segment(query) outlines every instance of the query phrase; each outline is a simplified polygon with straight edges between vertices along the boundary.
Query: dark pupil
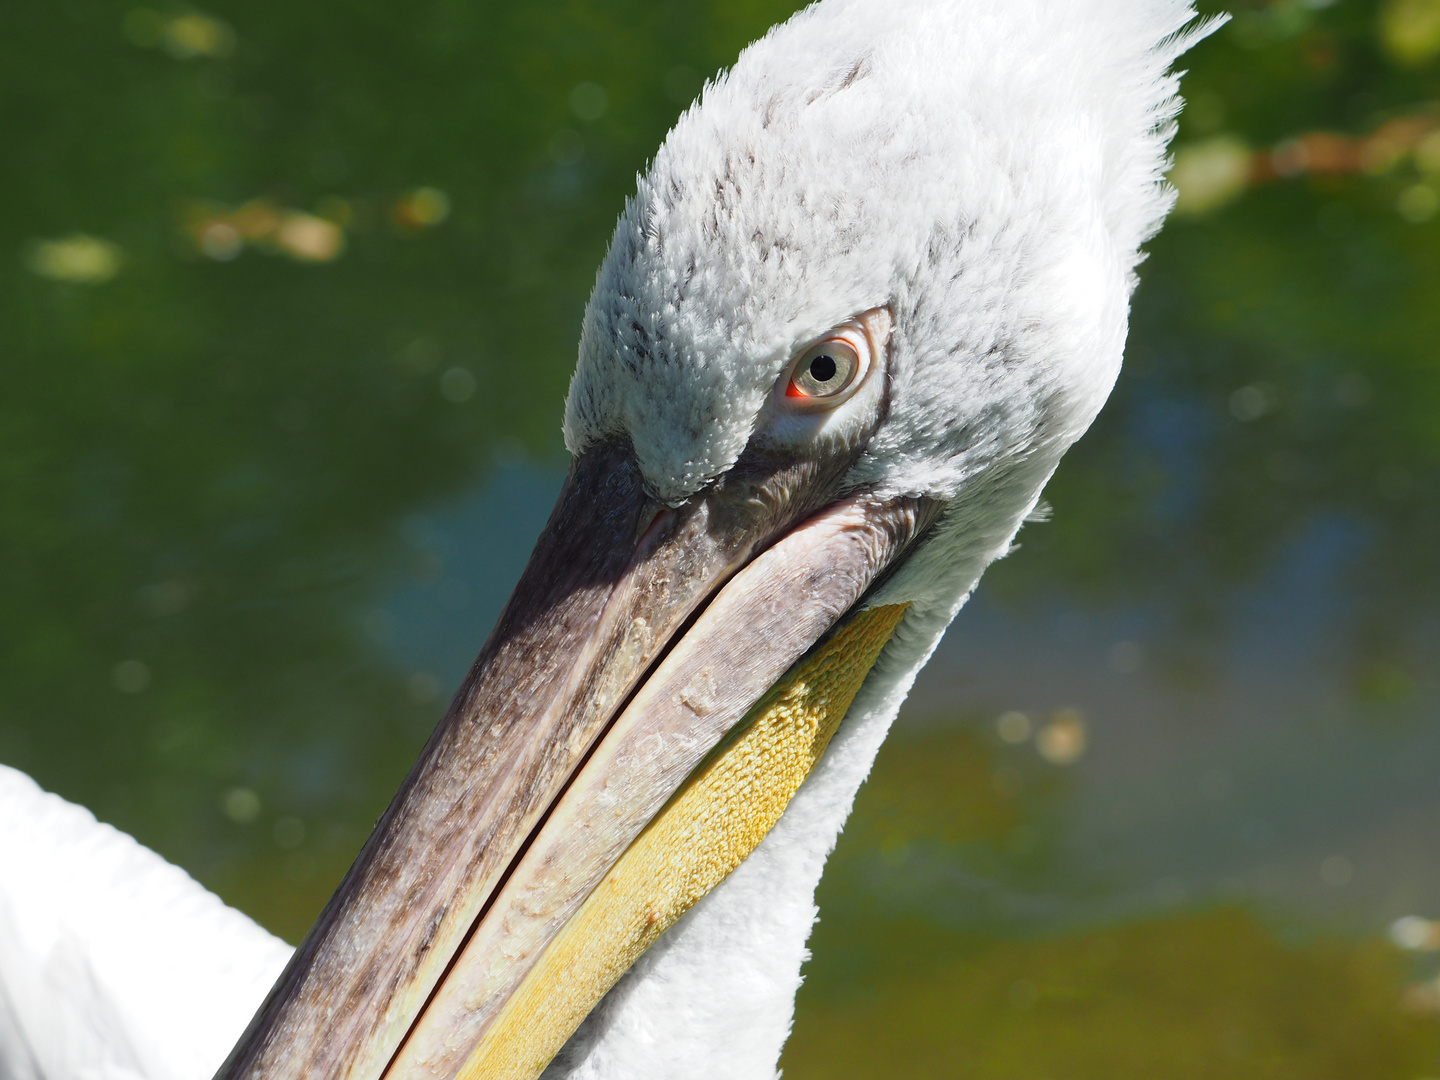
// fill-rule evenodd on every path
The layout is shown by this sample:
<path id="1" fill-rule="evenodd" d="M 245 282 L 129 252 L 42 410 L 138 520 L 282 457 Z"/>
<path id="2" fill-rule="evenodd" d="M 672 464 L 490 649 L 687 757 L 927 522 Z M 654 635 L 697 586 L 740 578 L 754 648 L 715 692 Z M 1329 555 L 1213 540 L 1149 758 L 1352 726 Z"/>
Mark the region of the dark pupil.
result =
<path id="1" fill-rule="evenodd" d="M 838 369 L 835 360 L 831 357 L 823 354 L 813 358 L 808 371 L 817 382 L 823 383 L 833 379 Z"/>

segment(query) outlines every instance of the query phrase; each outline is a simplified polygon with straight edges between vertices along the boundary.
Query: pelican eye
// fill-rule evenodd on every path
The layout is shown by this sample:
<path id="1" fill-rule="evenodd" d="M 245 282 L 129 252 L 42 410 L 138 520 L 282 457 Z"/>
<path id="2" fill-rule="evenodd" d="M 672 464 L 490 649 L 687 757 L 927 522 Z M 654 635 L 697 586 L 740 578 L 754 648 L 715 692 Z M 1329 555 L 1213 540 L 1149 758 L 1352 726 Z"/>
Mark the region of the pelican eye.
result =
<path id="1" fill-rule="evenodd" d="M 809 399 L 818 403 L 830 403 L 856 385 L 865 368 L 858 350 L 846 340 L 836 337 L 820 342 L 806 350 L 795 363 L 785 393 L 786 397 L 792 399 Z"/>

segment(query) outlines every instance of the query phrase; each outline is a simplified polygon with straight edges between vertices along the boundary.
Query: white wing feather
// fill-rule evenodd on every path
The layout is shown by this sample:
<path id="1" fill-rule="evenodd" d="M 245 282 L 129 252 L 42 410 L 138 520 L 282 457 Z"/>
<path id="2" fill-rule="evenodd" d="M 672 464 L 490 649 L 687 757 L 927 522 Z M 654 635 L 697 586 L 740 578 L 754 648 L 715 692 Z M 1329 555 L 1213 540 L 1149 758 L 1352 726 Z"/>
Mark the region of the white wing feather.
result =
<path id="1" fill-rule="evenodd" d="M 80 807 L 45 792 L 21 772 L 0 765 L 0 1080 L 206 1080 L 214 1073 L 289 958 L 292 949 L 196 883 L 187 874 Z"/>

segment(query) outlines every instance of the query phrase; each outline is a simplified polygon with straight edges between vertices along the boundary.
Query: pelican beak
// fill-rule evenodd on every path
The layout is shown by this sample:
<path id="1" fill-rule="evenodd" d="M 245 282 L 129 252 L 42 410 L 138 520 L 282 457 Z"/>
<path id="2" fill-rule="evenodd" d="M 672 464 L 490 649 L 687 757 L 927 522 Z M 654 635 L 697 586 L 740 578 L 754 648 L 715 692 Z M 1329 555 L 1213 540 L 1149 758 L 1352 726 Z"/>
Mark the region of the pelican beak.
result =
<path id="1" fill-rule="evenodd" d="M 929 522 L 933 507 L 922 500 L 835 496 L 846 462 L 771 462 L 748 455 L 720 482 L 676 509 L 651 501 L 627 449 L 601 446 L 578 458 L 522 578 L 449 710 L 336 893 L 218 1075 L 221 1079 L 535 1077 L 603 995 L 659 934 L 754 850 L 808 773 L 903 613 L 903 607 L 865 607 L 864 598 Z"/>

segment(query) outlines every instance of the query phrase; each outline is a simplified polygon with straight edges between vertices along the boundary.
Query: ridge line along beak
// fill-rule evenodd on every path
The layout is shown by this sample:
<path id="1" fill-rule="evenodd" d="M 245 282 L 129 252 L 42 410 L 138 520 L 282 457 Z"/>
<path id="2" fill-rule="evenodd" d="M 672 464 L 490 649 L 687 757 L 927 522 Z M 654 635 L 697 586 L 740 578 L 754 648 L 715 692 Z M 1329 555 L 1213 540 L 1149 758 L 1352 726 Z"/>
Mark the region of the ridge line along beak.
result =
<path id="1" fill-rule="evenodd" d="M 680 508 L 657 512 L 627 451 L 600 447 L 578 458 L 522 579 L 455 700 L 345 879 L 216 1079 L 495 1076 L 536 1076 L 591 1008 L 657 935 L 747 856 L 790 801 L 903 613 L 897 608 L 861 610 L 821 642 L 928 525 L 935 507 L 922 500 L 832 499 L 847 461 L 771 464 L 742 461 L 722 482 Z"/>

